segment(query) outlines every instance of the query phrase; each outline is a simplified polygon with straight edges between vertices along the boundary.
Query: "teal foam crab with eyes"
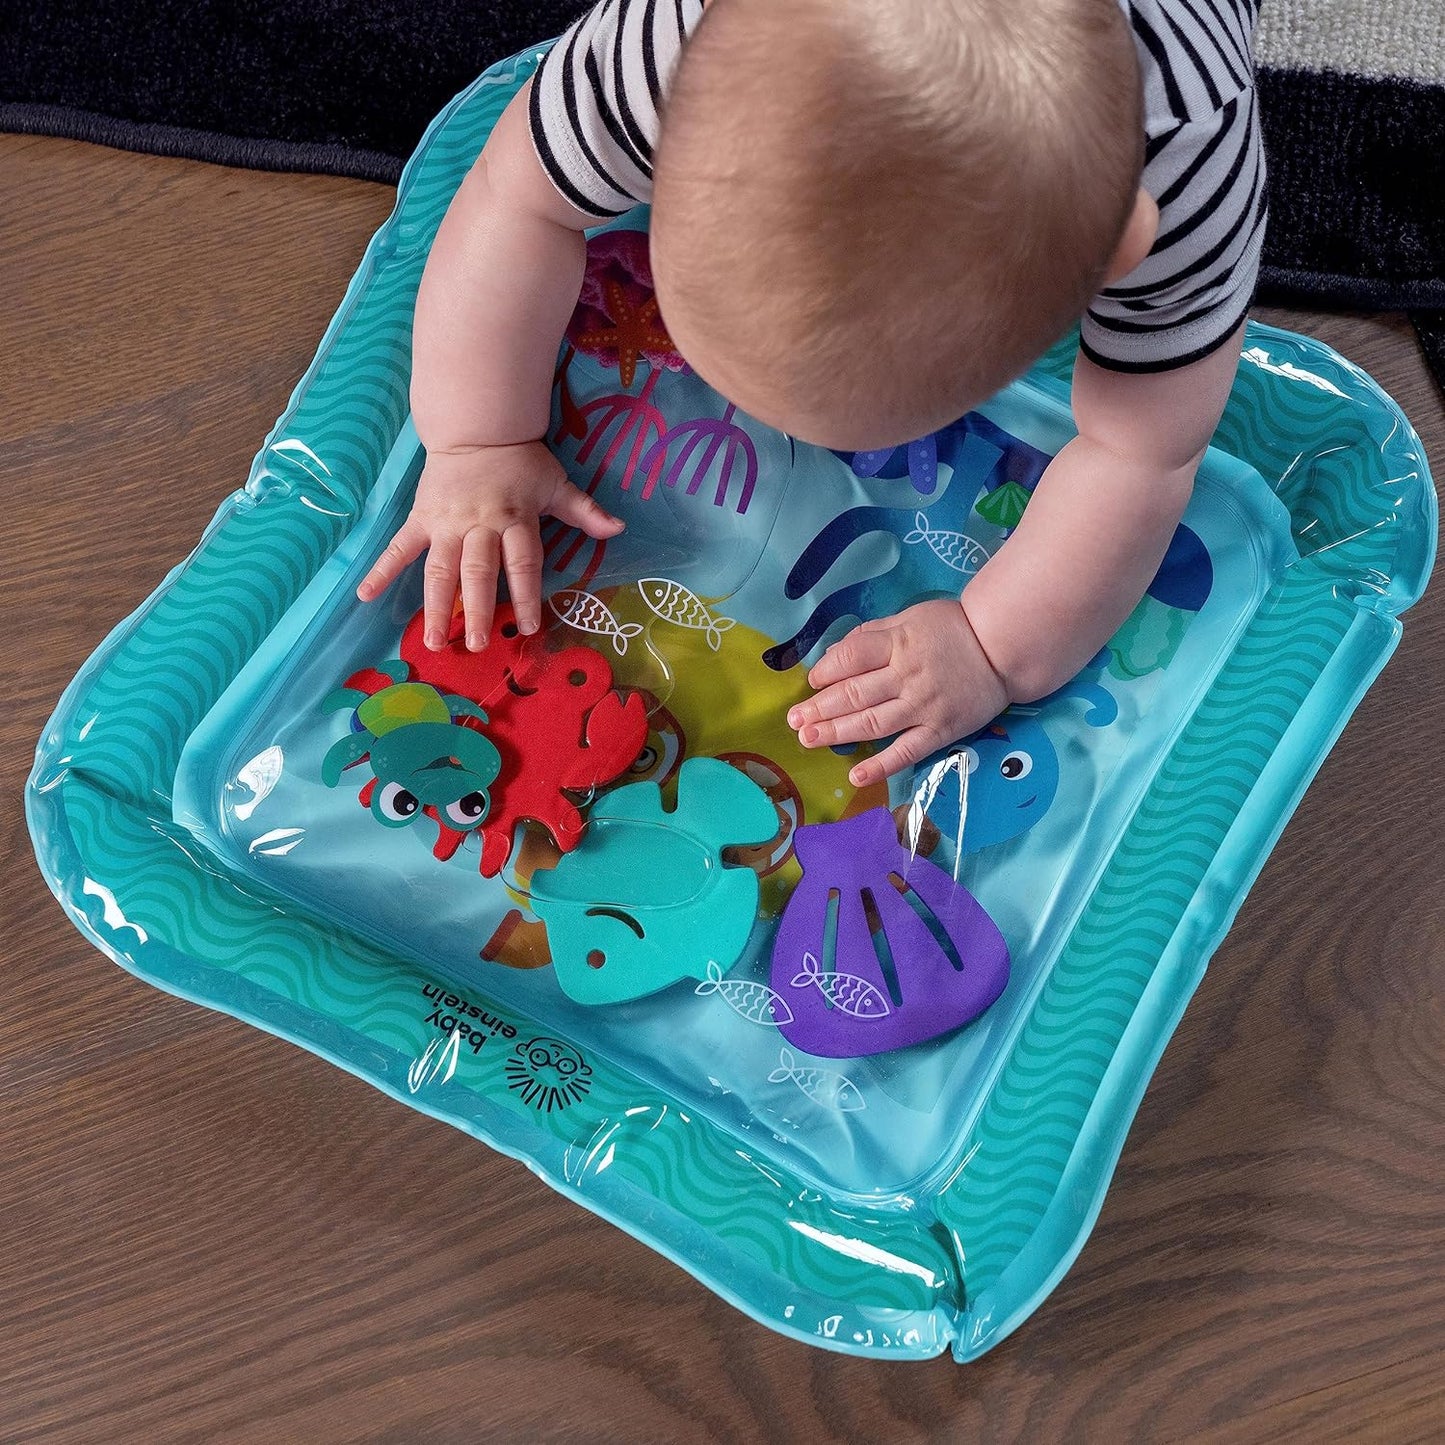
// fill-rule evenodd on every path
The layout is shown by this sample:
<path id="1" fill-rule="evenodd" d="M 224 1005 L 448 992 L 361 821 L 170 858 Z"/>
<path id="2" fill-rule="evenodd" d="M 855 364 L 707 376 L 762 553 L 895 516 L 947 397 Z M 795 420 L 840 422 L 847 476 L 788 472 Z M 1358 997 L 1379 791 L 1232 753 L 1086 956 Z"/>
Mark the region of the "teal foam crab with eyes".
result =
<path id="1" fill-rule="evenodd" d="M 389 827 L 406 827 L 430 805 L 451 829 L 464 832 L 481 825 L 490 810 L 489 786 L 499 774 L 501 762 L 498 750 L 482 732 L 459 721 L 466 717 L 485 723 L 488 716 L 475 702 L 454 694 L 445 694 L 429 684 L 410 681 L 407 663 L 391 659 L 376 668 L 393 682 L 372 695 L 353 688 L 338 689 L 323 699 L 324 710 L 353 709 L 353 727 L 357 729 L 331 746 L 322 763 L 322 778 L 328 787 L 337 786 L 345 769 L 368 757 L 376 780 L 361 795 L 378 821 Z"/>

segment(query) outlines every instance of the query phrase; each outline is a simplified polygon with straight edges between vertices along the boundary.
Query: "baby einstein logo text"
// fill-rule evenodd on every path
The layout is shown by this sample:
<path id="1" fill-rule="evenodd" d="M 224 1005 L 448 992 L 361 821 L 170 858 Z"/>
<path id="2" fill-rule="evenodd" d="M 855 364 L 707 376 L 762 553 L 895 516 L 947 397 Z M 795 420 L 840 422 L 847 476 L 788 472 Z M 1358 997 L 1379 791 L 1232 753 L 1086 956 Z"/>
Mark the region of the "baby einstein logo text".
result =
<path id="1" fill-rule="evenodd" d="M 425 1021 L 448 1038 L 455 1036 L 458 1047 L 469 1047 L 476 1056 L 491 1037 L 499 1035 L 508 1040 L 516 1039 L 517 1031 L 514 1025 L 463 997 L 432 983 L 422 987 L 423 996 L 435 1006 Z"/>

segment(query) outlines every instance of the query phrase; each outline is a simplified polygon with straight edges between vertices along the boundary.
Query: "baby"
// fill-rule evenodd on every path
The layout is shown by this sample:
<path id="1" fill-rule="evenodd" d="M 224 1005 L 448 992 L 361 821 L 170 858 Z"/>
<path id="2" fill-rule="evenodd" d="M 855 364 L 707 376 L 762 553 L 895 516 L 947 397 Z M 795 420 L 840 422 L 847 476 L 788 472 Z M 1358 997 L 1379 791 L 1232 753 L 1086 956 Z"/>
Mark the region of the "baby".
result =
<path id="1" fill-rule="evenodd" d="M 652 265 L 661 314 L 676 347 L 703 379 L 756 418 L 805 441 L 846 451 L 898 446 L 944 426 L 1009 382 L 1082 316 L 1071 402 L 1078 433 L 1048 466 L 1018 527 L 957 599 L 930 600 L 858 627 L 829 649 L 807 675 L 814 693 L 787 716 L 805 747 L 892 739 L 850 772 L 855 787 L 877 782 L 1070 679 L 1131 613 L 1160 564 L 1230 390 L 1259 263 L 1265 208 L 1252 56 L 1255 0 L 708 0 L 602 0 L 567 32 L 503 115 L 441 224 L 417 295 L 412 415 L 427 453 L 412 512 L 357 592 L 370 601 L 424 550 L 427 645 L 444 646 L 459 581 L 469 647 L 485 646 L 502 568 L 524 634 L 541 626 L 542 513 L 603 539 L 623 525 L 571 483 L 544 443 L 556 356 L 584 274 L 584 229 L 650 199 Z"/>

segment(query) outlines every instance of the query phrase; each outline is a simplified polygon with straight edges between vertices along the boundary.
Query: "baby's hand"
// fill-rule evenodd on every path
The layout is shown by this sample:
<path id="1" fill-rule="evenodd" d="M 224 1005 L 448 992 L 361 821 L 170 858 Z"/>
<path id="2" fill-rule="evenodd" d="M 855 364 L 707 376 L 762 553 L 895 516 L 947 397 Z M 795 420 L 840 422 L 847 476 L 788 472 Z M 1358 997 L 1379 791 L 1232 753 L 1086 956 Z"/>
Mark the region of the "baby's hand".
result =
<path id="1" fill-rule="evenodd" d="M 892 617 L 866 622 L 828 649 L 808 675 L 816 695 L 790 709 L 787 719 L 804 747 L 828 746 L 898 735 L 886 749 L 852 767 L 848 778 L 855 787 L 866 787 L 918 762 L 942 746 L 979 729 L 1003 711 L 1010 701 L 1006 687 L 989 662 L 959 601 L 946 598 L 917 604 Z"/>
<path id="2" fill-rule="evenodd" d="M 483 649 L 490 635 L 500 568 L 504 564 L 519 631 L 528 635 L 540 629 L 542 553 L 538 517 L 547 513 L 597 539 L 611 538 L 625 525 L 569 482 L 561 465 L 541 441 L 536 442 L 429 452 L 410 515 L 356 590 L 361 601 L 374 600 L 424 550 L 429 550 L 424 579 L 424 639 L 430 649 L 445 647 L 460 579 L 468 649 Z"/>

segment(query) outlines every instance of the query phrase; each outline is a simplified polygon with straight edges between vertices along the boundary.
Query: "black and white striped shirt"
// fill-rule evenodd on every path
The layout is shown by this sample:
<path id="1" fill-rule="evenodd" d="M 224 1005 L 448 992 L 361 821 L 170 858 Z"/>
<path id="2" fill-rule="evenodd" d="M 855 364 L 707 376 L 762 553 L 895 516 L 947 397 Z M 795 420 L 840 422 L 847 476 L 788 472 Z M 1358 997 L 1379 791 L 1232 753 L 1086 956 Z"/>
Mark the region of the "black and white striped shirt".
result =
<path id="1" fill-rule="evenodd" d="M 1095 298 L 1081 322 L 1081 347 L 1095 362 L 1118 371 L 1168 370 L 1205 356 L 1232 335 L 1249 306 L 1258 274 L 1266 215 L 1264 162 L 1254 77 L 1253 42 L 1259 0 L 1118 0 L 1133 30 L 1142 70 L 1146 144 L 1143 186 L 1158 201 L 1161 228 L 1153 250 L 1138 268 Z M 651 197 L 652 159 L 664 97 L 687 37 L 703 12 L 702 0 L 601 0 L 565 33 L 544 60 L 533 81 L 530 128 L 540 161 L 562 195 L 578 209 L 600 220 L 618 215 Z"/>

